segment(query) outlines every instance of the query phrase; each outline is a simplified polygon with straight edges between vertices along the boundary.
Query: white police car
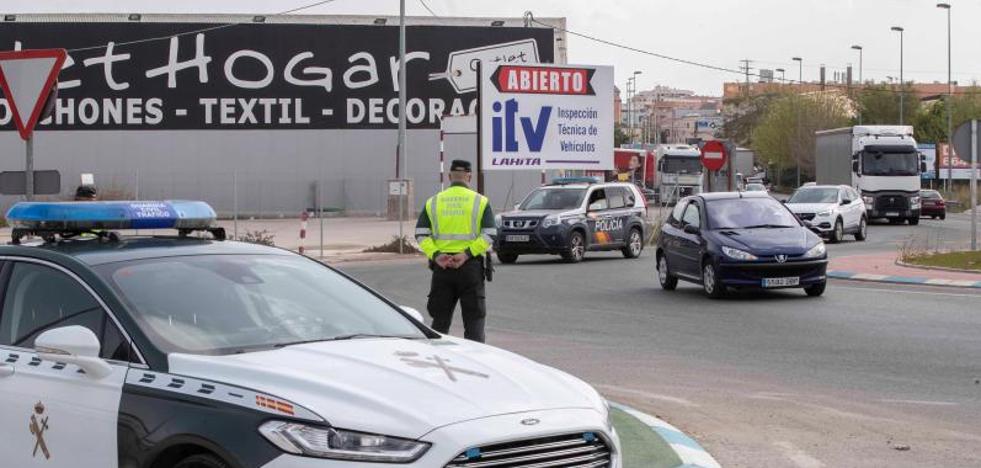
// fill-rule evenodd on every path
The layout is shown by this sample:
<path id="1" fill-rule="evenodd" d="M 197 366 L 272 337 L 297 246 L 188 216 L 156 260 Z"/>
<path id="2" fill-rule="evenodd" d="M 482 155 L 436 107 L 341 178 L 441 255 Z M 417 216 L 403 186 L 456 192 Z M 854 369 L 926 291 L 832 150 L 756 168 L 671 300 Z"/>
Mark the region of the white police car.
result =
<path id="1" fill-rule="evenodd" d="M 418 312 L 400 307 L 343 274 L 310 259 L 280 249 L 223 240 L 225 232 L 213 227 L 214 211 L 201 202 L 98 202 L 94 203 L 21 203 L 8 212 L 15 244 L 36 235 L 44 242 L 0 247 L 0 465 L 7 467 L 179 468 L 268 467 L 317 468 L 392 465 L 419 467 L 620 467 L 619 443 L 604 398 L 575 377 L 499 349 L 438 334 L 423 325 Z M 109 233 L 106 229 L 154 229 L 177 228 L 180 235 L 169 237 L 127 237 Z M 212 238 L 190 236 L 199 229 L 212 232 Z"/>

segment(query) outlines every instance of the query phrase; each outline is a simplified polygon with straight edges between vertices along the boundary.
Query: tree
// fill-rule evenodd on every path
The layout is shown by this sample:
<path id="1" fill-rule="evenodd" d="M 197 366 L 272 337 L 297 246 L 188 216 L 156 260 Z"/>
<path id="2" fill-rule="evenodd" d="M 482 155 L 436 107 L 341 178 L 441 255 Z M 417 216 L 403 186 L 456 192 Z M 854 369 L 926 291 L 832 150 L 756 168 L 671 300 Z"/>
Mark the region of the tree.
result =
<path id="1" fill-rule="evenodd" d="M 778 174 L 784 169 L 796 168 L 799 161 L 803 178 L 813 180 L 815 155 L 815 131 L 846 126 L 849 121 L 849 102 L 847 98 L 835 93 L 816 93 L 804 95 L 791 94 L 783 96 L 773 101 L 769 106 L 764 116 L 752 132 L 752 146 L 761 160 L 775 166 Z"/>
<path id="2" fill-rule="evenodd" d="M 861 115 L 863 125 L 895 125 L 899 124 L 900 91 L 894 87 L 885 85 L 875 85 L 866 87 L 856 92 L 855 97 L 857 110 Z M 904 101 L 904 124 L 911 124 L 919 111 L 920 105 L 919 99 L 913 91 L 911 86 L 907 84 L 902 89 L 905 94 Z"/>
<path id="3" fill-rule="evenodd" d="M 617 148 L 626 143 L 629 143 L 630 138 L 623 130 L 620 124 L 618 122 L 614 127 L 614 147 Z"/>
<path id="4" fill-rule="evenodd" d="M 724 103 L 724 113 L 725 117 L 722 134 L 723 138 L 729 139 L 743 146 L 752 146 L 753 131 L 760 124 L 772 102 L 785 94 L 769 93 L 753 96 L 731 98 Z"/>
<path id="5" fill-rule="evenodd" d="M 929 143 L 939 143 L 948 141 L 947 132 L 947 95 L 940 100 L 921 106 L 920 111 L 913 119 L 915 138 L 918 142 Z M 981 118 L 981 88 L 970 88 L 965 93 L 953 95 L 951 99 L 952 119 L 952 124 L 955 128 L 961 123 L 972 118 Z"/>

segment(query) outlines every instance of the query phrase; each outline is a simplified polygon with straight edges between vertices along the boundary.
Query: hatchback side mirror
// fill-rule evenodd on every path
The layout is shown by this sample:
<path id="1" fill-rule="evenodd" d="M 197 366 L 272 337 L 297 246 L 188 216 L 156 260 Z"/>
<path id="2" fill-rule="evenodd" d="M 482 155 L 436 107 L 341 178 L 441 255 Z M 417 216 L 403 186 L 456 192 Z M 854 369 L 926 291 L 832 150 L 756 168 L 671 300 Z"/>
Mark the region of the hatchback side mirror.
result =
<path id="1" fill-rule="evenodd" d="M 44 332 L 35 339 L 35 348 L 42 360 L 61 362 L 75 365 L 84 370 L 86 375 L 93 379 L 101 379 L 111 374 L 112 368 L 107 362 L 99 357 L 101 345 L 95 334 L 87 328 L 77 325 L 52 329 Z"/>
<path id="2" fill-rule="evenodd" d="M 691 224 L 686 224 L 683 229 L 685 233 L 692 234 L 699 234 L 700 231 L 698 227 Z"/>
<path id="3" fill-rule="evenodd" d="M 848 205 L 852 203 L 852 201 L 848 199 L 843 199 L 840 204 L 843 205 Z"/>

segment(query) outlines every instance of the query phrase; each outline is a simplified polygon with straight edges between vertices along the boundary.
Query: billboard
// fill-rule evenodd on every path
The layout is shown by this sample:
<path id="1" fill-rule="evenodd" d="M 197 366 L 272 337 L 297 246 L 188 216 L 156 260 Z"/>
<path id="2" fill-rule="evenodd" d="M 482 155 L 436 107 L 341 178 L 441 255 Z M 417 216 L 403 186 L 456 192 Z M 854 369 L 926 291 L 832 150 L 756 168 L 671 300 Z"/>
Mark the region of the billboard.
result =
<path id="1" fill-rule="evenodd" d="M 488 170 L 547 169 L 609 170 L 614 169 L 613 152 L 613 68 L 604 66 L 548 65 L 486 65 L 482 67 L 479 85 L 480 101 L 479 121 L 482 168 Z"/>
<path id="2" fill-rule="evenodd" d="M 950 151 L 950 145 L 943 143 L 936 144 L 936 149 L 939 178 L 946 180 L 949 177 L 955 180 L 970 180 L 971 176 L 970 165 L 969 159 L 971 155 L 967 155 L 967 159 L 963 159 L 955 152 Z M 981 175 L 981 166 L 977 170 Z"/>
<path id="3" fill-rule="evenodd" d="M 128 22 L 8 22 L 0 30 L 0 49 L 68 48 L 68 57 L 60 74 L 54 115 L 40 124 L 39 129 L 74 130 L 396 129 L 398 117 L 398 27 L 390 26 L 334 24 L 240 24 Z M 476 63 L 552 63 L 554 58 L 553 30 L 548 28 L 433 26 L 407 26 L 407 115 L 409 128 L 437 128 L 443 114 L 459 115 L 476 112 Z M 0 101 L 0 130 L 14 130 L 11 110 L 5 99 Z"/>

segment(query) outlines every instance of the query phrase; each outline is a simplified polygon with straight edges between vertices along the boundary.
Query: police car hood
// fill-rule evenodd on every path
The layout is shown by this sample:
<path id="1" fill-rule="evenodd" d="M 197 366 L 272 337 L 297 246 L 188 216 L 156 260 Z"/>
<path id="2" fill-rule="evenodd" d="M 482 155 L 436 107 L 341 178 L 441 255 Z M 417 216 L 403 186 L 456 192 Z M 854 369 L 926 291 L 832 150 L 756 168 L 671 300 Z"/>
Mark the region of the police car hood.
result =
<path id="1" fill-rule="evenodd" d="M 603 399 L 587 384 L 567 374 L 498 348 L 451 338 L 434 340 L 363 339 L 295 345 L 275 350 L 223 356 L 171 354 L 169 358 L 170 373 L 216 381 L 248 388 L 288 400 L 320 415 L 335 427 L 416 439 L 439 427 L 489 416 L 529 411 L 568 408 L 590 408 L 605 412 Z"/>
<path id="2" fill-rule="evenodd" d="M 572 213 L 576 210 L 564 209 L 560 209 L 550 210 L 540 209 L 538 210 L 523 210 L 511 211 L 503 214 L 502 216 L 506 218 L 540 218 L 548 215 Z"/>

